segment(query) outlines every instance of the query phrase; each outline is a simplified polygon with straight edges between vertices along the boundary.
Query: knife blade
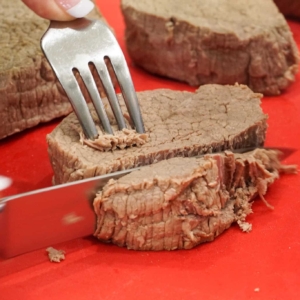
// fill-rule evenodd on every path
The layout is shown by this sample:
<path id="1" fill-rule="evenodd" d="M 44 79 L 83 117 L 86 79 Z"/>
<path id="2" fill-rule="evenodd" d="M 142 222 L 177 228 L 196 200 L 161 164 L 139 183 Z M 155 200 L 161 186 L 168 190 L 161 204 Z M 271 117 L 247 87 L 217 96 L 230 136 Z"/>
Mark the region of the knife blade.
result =
<path id="1" fill-rule="evenodd" d="M 37 190 L 0 199 L 0 255 L 5 258 L 13 257 L 18 255 L 62 242 L 86 236 L 92 235 L 96 225 L 96 216 L 93 209 L 92 204 L 96 191 L 101 189 L 110 179 L 117 179 L 133 171 L 142 167 L 131 169 L 86 179 Z M 285 148 L 272 148 L 282 152 L 285 158 L 295 152 L 295 149 Z M 256 149 L 253 147 L 231 150 L 233 153 L 243 153 Z"/>
<path id="2" fill-rule="evenodd" d="M 55 186 L 4 198 L 0 201 L 0 253 L 2 257 L 7 258 L 66 241 L 93 234 L 96 223 L 95 214 L 92 207 L 92 201 L 96 191 L 100 189 L 112 178 L 117 179 L 131 172 L 136 169 L 131 169 L 113 173 Z"/>

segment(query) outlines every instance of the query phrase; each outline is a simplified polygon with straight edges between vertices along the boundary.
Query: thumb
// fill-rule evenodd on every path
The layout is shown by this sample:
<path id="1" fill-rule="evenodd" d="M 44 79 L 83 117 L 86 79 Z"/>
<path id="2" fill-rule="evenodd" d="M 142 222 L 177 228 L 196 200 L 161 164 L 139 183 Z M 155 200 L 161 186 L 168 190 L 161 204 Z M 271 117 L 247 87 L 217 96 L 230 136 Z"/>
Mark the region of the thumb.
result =
<path id="1" fill-rule="evenodd" d="M 75 18 L 80 18 L 86 16 L 94 7 L 94 3 L 89 0 L 43 0 L 45 1 L 37 0 L 22 0 L 30 9 L 43 18 L 51 20 L 65 21 L 71 20 Z"/>

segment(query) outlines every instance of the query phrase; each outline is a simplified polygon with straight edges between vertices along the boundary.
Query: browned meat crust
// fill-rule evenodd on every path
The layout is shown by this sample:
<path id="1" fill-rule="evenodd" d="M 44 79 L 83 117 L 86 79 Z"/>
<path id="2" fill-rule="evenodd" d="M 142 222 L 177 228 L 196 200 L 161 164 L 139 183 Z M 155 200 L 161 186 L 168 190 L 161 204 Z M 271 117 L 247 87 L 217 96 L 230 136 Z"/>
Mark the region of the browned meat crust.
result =
<path id="1" fill-rule="evenodd" d="M 283 14 L 287 16 L 292 17 L 300 18 L 300 1 L 298 0 L 274 0 L 275 4 L 277 5 L 279 9 Z"/>

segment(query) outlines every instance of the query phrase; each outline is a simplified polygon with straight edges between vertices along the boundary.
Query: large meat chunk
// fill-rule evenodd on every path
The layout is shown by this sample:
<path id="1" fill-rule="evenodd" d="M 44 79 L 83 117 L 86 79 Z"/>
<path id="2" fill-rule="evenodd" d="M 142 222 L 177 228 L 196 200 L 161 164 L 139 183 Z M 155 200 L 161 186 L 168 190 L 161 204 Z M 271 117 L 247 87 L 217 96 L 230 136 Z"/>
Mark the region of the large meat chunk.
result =
<path id="1" fill-rule="evenodd" d="M 269 185 L 273 183 L 279 176 L 279 172 L 283 169 L 278 160 L 276 151 L 269 151 L 258 149 L 253 152 L 235 155 L 231 153 L 208 155 L 201 158 L 177 158 L 169 159 L 133 172 L 117 180 L 110 180 L 94 199 L 94 208 L 97 215 L 97 228 L 94 235 L 103 241 L 109 242 L 135 250 L 164 250 L 189 249 L 201 243 L 213 240 L 237 220 L 243 230 L 249 230 L 252 225 L 245 222 L 245 218 L 251 211 L 251 200 L 257 195 L 263 196 L 266 192 Z M 294 171 L 293 167 L 289 171 Z"/>
<path id="2" fill-rule="evenodd" d="M 123 148 L 123 146 L 112 151 L 103 152 L 86 145 L 81 145 L 80 126 L 74 112 L 65 118 L 47 137 L 49 155 L 54 172 L 54 182 L 58 184 L 136 167 L 143 165 L 148 165 L 166 159 L 178 156 L 189 157 L 204 153 L 214 152 L 222 150 L 263 145 L 267 127 L 266 121 L 267 117 L 262 111 L 260 105 L 261 94 L 255 94 L 246 86 L 205 85 L 194 93 L 160 89 L 151 91 L 139 92 L 138 96 L 145 125 L 147 136 L 146 142 L 142 145 Z M 124 103 L 120 97 L 120 104 L 126 116 L 126 111 Z M 114 140 L 117 134 L 113 136 L 106 135 L 108 139 Z"/>
<path id="3" fill-rule="evenodd" d="M 129 54 L 135 63 L 150 72 L 183 81 L 195 86 L 209 83 L 228 84 L 240 83 L 248 85 L 253 91 L 262 93 L 266 95 L 278 95 L 293 82 L 298 68 L 299 57 L 297 48 L 285 18 L 279 11 L 272 0 L 185 0 L 122 0 L 122 10 L 126 25 L 126 43 Z"/>
<path id="4" fill-rule="evenodd" d="M 49 21 L 42 19 L 36 15 L 19 0 L 0 0 L 0 50 L 0 139 L 15 133 L 34 126 L 42 122 L 46 122 L 58 117 L 66 115 L 71 112 L 72 109 L 67 98 L 42 52 L 40 46 L 40 39 L 48 27 Z M 91 13 L 90 17 L 97 18 L 102 17 L 96 10 Z M 98 87 L 101 88 L 99 80 Z"/>

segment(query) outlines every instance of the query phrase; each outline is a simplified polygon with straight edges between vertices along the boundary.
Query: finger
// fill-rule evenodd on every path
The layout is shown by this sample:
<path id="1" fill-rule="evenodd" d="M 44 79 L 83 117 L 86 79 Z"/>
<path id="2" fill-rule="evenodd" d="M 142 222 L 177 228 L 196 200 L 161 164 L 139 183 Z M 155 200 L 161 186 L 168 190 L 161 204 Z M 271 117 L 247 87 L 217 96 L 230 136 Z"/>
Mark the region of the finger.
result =
<path id="1" fill-rule="evenodd" d="M 3 176 L 0 175 L 0 191 L 5 189 L 9 187 L 11 185 L 12 181 L 10 178 Z"/>
<path id="2" fill-rule="evenodd" d="M 43 0 L 45 1 L 37 0 L 22 0 L 27 6 L 37 14 L 43 18 L 51 20 L 64 21 L 71 20 L 75 18 L 80 18 L 86 16 L 94 7 L 94 3 L 89 0 Z"/>

